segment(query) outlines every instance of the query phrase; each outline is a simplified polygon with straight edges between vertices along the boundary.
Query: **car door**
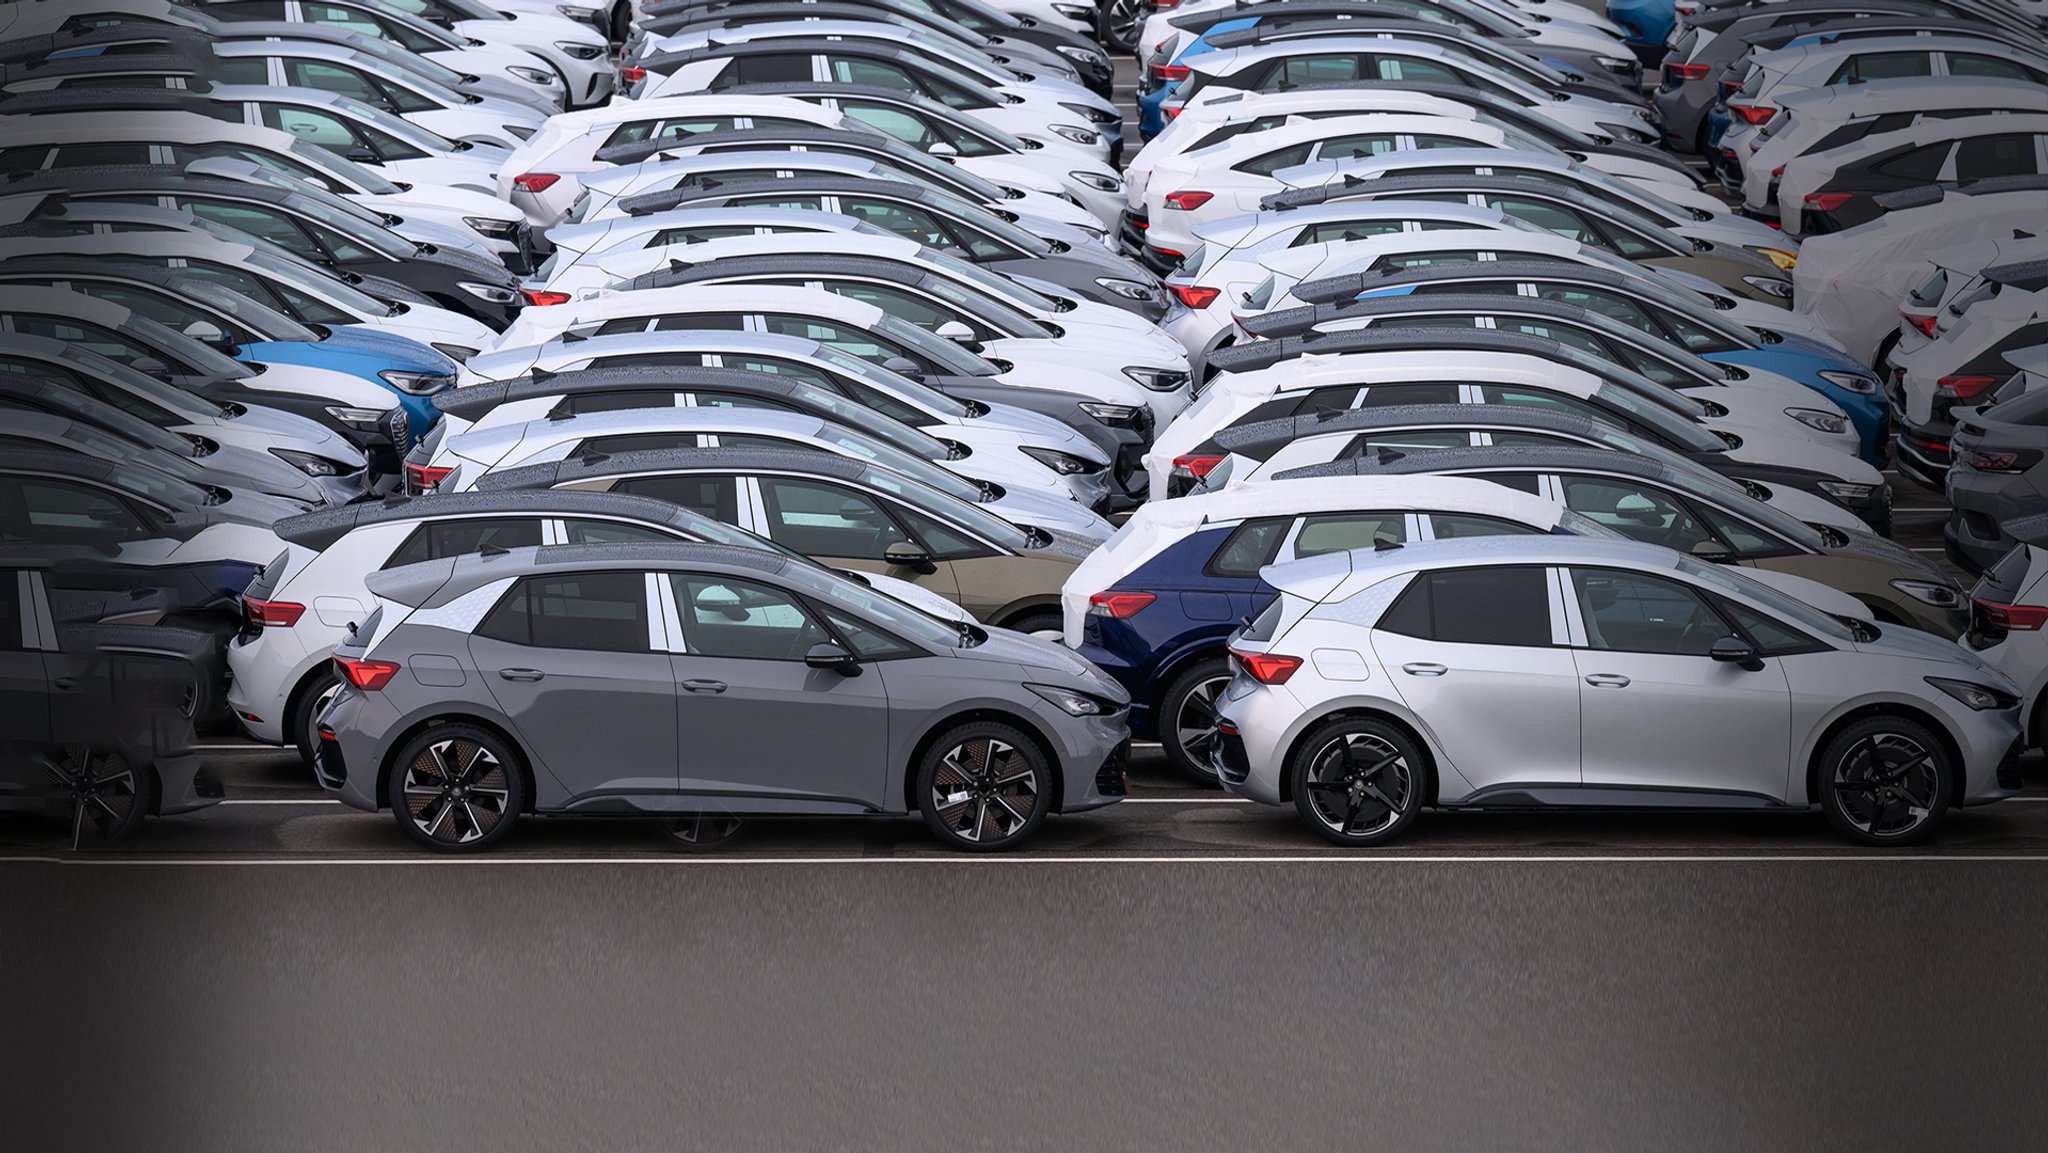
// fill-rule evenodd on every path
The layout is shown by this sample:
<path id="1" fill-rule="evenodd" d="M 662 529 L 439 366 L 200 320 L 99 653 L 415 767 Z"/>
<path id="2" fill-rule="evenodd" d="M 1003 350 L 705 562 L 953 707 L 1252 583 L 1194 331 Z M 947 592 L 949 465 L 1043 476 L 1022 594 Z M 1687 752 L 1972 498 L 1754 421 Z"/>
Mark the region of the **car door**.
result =
<path id="1" fill-rule="evenodd" d="M 0 769 L 6 769 L 31 746 L 50 739 L 50 685 L 41 648 L 40 627 L 35 619 L 33 583 L 41 579 L 31 572 L 0 570 L 0 716 L 7 720 L 0 728 Z"/>
<path id="2" fill-rule="evenodd" d="M 634 794 L 672 794 L 677 786 L 677 692 L 663 623 L 648 592 L 652 577 L 636 570 L 532 575 L 515 583 L 479 624 L 467 642 L 474 666 L 533 761 L 537 780 L 551 775 L 563 794 L 553 798 L 543 783 L 537 799 L 543 804 Z"/>
<path id="3" fill-rule="evenodd" d="M 1739 630 L 1695 588 L 1677 580 L 1635 571 L 1576 567 L 1569 572 L 1576 666 L 1583 682 L 1579 705 L 1586 786 L 1700 791 L 1779 800 L 1785 796 L 1790 756 L 1791 696 L 1780 659 L 1766 656 L 1755 671 L 1710 657 L 1714 642 Z"/>
<path id="4" fill-rule="evenodd" d="M 919 538 L 888 503 L 865 491 L 837 483 L 809 478 L 764 476 L 757 479 L 756 530 L 776 542 L 832 567 L 877 573 L 919 585 L 981 617 L 977 601 L 963 600 L 962 587 L 955 571 L 956 551 L 945 547 L 950 541 L 930 542 Z M 887 551 L 895 545 L 918 545 L 928 557 L 922 564 L 893 563 Z M 992 603 L 979 606 L 985 610 L 1002 606 Z"/>
<path id="5" fill-rule="evenodd" d="M 808 667 L 804 657 L 814 645 L 838 640 L 801 596 L 767 582 L 706 573 L 671 573 L 664 582 L 681 625 L 681 642 L 669 654 L 677 692 L 678 788 L 687 795 L 726 799 L 739 811 L 852 812 L 889 808 L 888 699 L 879 670 L 864 666 L 858 674 Z"/>
<path id="6" fill-rule="evenodd" d="M 1577 786 L 1580 780 L 1579 672 L 1566 638 L 1561 599 L 1552 571 L 1536 565 L 1448 569 L 1418 574 L 1391 605 L 1371 634 L 1371 643 L 1396 692 L 1425 727 L 1453 770 L 1477 793 L 1523 786 Z M 1444 801 L 1459 801 L 1446 777 Z"/>

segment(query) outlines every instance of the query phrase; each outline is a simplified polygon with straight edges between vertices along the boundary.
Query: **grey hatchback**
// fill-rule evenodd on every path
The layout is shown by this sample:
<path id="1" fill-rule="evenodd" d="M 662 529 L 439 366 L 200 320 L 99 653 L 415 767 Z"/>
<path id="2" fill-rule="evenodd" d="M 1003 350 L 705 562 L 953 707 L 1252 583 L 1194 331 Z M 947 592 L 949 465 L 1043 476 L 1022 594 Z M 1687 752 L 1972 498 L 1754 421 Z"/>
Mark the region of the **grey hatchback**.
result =
<path id="1" fill-rule="evenodd" d="M 478 851 L 499 842 L 522 814 L 653 818 L 681 848 L 707 848 L 729 839 L 743 815 L 920 815 L 939 840 L 961 850 L 1009 849 L 1029 837 L 1049 813 L 1096 809 L 1124 796 L 1128 697 L 1117 683 L 1059 645 L 1000 630 L 942 623 L 836 576 L 764 551 L 705 544 L 627 544 L 528 547 L 422 562 L 369 577 L 381 604 L 333 653 L 344 687 L 317 721 L 316 775 L 329 794 L 360 810 L 392 809 L 405 834 L 429 850 Z"/>

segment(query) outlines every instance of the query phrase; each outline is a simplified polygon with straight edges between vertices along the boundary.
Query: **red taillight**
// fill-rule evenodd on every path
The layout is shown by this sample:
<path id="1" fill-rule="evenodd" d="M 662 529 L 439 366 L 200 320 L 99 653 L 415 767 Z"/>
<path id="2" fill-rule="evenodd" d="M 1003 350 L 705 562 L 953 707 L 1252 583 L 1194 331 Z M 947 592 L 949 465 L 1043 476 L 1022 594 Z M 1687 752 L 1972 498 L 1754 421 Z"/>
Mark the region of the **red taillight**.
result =
<path id="1" fill-rule="evenodd" d="M 1901 311 L 1902 318 L 1925 336 L 1931 338 L 1935 336 L 1937 317 L 1931 314 L 1921 315 Z"/>
<path id="2" fill-rule="evenodd" d="M 1203 479 L 1224 460 L 1223 455 L 1199 454 L 1190 454 L 1176 457 L 1173 463 L 1174 471 L 1183 472 L 1195 479 Z"/>
<path id="3" fill-rule="evenodd" d="M 1259 683 L 1269 685 L 1283 685 L 1303 663 L 1299 657 L 1268 653 L 1249 653 L 1231 649 L 1230 654 L 1246 674 Z"/>
<path id="4" fill-rule="evenodd" d="M 1688 63 L 1676 64 L 1668 63 L 1664 66 L 1668 75 L 1677 79 L 1688 81 L 1706 78 L 1709 73 L 1709 66 L 1705 64 Z"/>
<path id="5" fill-rule="evenodd" d="M 528 306 L 554 306 L 568 303 L 571 299 L 570 294 L 554 291 L 520 289 L 520 295 Z"/>
<path id="6" fill-rule="evenodd" d="M 341 675 L 352 685 L 365 691 L 377 691 L 384 687 L 399 670 L 401 666 L 393 662 L 336 656 L 333 661 Z"/>
<path id="7" fill-rule="evenodd" d="M 1186 78 L 1192 73 L 1189 66 L 1166 64 L 1154 64 L 1150 66 L 1151 75 L 1158 80 L 1170 82 L 1177 82 Z"/>
<path id="8" fill-rule="evenodd" d="M 1940 377 L 1937 383 L 1937 394 L 1946 397 L 1965 400 L 1972 399 L 1998 383 L 2000 378 L 1986 375 L 1973 375 L 1968 374 Z"/>
<path id="9" fill-rule="evenodd" d="M 1766 123 L 1775 115 L 1777 110 L 1771 107 L 1731 105 L 1727 106 L 1731 114 L 1751 125 L 1760 125 Z"/>
<path id="10" fill-rule="evenodd" d="M 1175 119 L 1180 115 L 1183 110 L 1182 106 L 1167 106 L 1164 110 L 1166 118 L 1170 120 Z"/>
<path id="11" fill-rule="evenodd" d="M 1167 194 L 1164 200 L 1166 208 L 1181 210 L 1192 210 L 1200 207 L 1213 199 L 1213 193 L 1205 191 L 1194 191 L 1184 190 Z"/>
<path id="12" fill-rule="evenodd" d="M 1190 308 L 1199 309 L 1208 307 L 1220 294 L 1220 289 L 1209 287 L 1174 285 L 1170 284 L 1166 286 L 1180 302 Z"/>
<path id="13" fill-rule="evenodd" d="M 1118 619 L 1127 619 L 1151 604 L 1157 599 L 1155 594 L 1143 592 L 1110 592 L 1094 593 L 1089 599 L 1088 615 L 1106 616 Z"/>
<path id="14" fill-rule="evenodd" d="M 1743 86 L 1744 80 L 1724 78 L 1719 83 L 1720 94 L 1725 102 L 1726 98 L 1737 94 Z"/>
<path id="15" fill-rule="evenodd" d="M 1773 169 L 1770 175 L 1772 180 L 1777 180 L 1782 178 L 1784 171 L 1784 166 L 1781 165 Z"/>
<path id="16" fill-rule="evenodd" d="M 303 604 L 262 600 L 244 596 L 242 600 L 243 611 L 246 620 L 259 628 L 274 627 L 287 628 L 294 627 L 306 609 Z"/>
<path id="17" fill-rule="evenodd" d="M 635 66 L 622 66 L 619 73 L 621 81 L 626 84 L 635 84 L 645 79 L 647 73 L 645 67 Z"/>
<path id="18" fill-rule="evenodd" d="M 1152 8 L 1155 10 L 1168 10 L 1177 8 L 1181 0 L 1152 0 Z"/>
<path id="19" fill-rule="evenodd" d="M 1805 195 L 1802 202 L 1820 212 L 1832 212 L 1841 208 L 1854 198 L 1854 193 L 1836 192 L 1818 192 Z"/>
<path id="20" fill-rule="evenodd" d="M 529 173 L 514 177 L 512 184 L 521 190 L 532 193 L 542 192 L 556 184 L 561 178 L 558 174 L 542 173 Z"/>
<path id="21" fill-rule="evenodd" d="M 2026 471 L 2038 454 L 2016 451 L 2002 451 L 1972 448 L 1963 450 L 1962 460 L 1970 468 L 1981 472 L 2000 473 L 2017 473 Z"/>
<path id="22" fill-rule="evenodd" d="M 405 480 L 408 487 L 417 493 L 426 493 L 434 491 L 440 483 L 453 471 L 453 467 L 430 466 L 408 463 L 404 467 Z"/>
<path id="23" fill-rule="evenodd" d="M 2038 631 L 2048 624 L 2048 607 L 2029 605 L 2005 604 L 1978 599 L 1975 604 L 1985 613 L 1987 621 L 1992 627 L 2007 631 Z"/>

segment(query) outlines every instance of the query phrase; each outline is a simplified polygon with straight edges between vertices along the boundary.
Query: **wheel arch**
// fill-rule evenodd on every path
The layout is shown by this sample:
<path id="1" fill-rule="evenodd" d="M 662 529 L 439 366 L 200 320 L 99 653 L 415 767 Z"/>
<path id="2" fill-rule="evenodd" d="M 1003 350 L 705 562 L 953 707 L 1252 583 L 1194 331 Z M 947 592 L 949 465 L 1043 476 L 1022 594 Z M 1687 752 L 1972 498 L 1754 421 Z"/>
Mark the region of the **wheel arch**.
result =
<path id="1" fill-rule="evenodd" d="M 1300 728 L 1287 745 L 1279 776 L 1281 802 L 1288 805 L 1294 801 L 1291 767 L 1296 756 L 1314 733 L 1330 722 L 1351 719 L 1368 719 L 1388 724 L 1402 731 L 1422 751 L 1425 792 L 1422 805 L 1431 806 L 1437 803 L 1440 759 L 1434 744 L 1411 719 L 1381 705 L 1355 702 L 1326 711 Z"/>
<path id="2" fill-rule="evenodd" d="M 1012 627 L 1012 622 L 1029 616 L 1047 612 L 1057 615 L 1062 614 L 1062 607 L 1057 594 L 1034 594 L 1010 602 L 989 615 L 990 621 L 998 627 Z"/>
<path id="3" fill-rule="evenodd" d="M 1016 728 L 1035 744 L 1047 763 L 1051 775 L 1052 795 L 1048 812 L 1059 812 L 1063 810 L 1065 768 L 1053 743 L 1036 722 L 1015 709 L 993 704 L 979 704 L 946 714 L 928 725 L 913 745 L 903 770 L 901 793 L 906 813 L 915 814 L 920 811 L 916 790 L 917 768 L 941 736 L 957 725 L 985 721 L 1007 725 Z"/>
<path id="4" fill-rule="evenodd" d="M 495 719 L 472 712 L 438 712 L 413 721 L 388 743 L 377 773 L 375 797 L 379 810 L 388 808 L 388 785 L 390 776 L 395 769 L 398 753 L 413 739 L 435 726 L 445 724 L 467 724 L 486 730 L 505 742 L 516 755 L 517 764 L 525 789 L 525 800 L 521 812 L 532 813 L 536 807 L 536 783 L 531 756 L 506 725 Z"/>
<path id="5" fill-rule="evenodd" d="M 333 665 L 330 657 L 312 661 L 298 674 L 285 698 L 283 713 L 280 723 L 280 732 L 287 747 L 294 743 L 295 735 L 291 730 L 292 721 L 305 694 L 310 690 L 313 679 Z"/>
<path id="6" fill-rule="evenodd" d="M 1919 706 L 1904 701 L 1871 701 L 1849 708 L 1830 720 L 1806 752 L 1804 780 L 1806 805 L 1818 804 L 1820 796 L 1821 759 L 1829 744 L 1846 728 L 1860 721 L 1880 717 L 1891 717 L 1911 721 L 1929 729 L 1941 743 L 1950 763 L 1951 787 L 1951 806 L 1965 794 L 1967 769 L 1959 742 L 1949 728 L 1938 716 Z"/>

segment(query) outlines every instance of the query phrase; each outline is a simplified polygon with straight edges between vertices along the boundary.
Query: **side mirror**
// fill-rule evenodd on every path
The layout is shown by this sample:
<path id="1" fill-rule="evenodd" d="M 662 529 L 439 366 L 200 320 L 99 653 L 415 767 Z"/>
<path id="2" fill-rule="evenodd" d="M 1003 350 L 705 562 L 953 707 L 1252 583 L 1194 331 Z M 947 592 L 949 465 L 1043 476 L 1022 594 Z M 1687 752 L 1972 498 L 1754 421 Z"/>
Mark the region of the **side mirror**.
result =
<path id="1" fill-rule="evenodd" d="M 936 566 L 927 550 L 920 545 L 910 542 L 897 542 L 888 546 L 885 551 L 885 559 L 892 566 L 908 567 L 924 574 L 936 573 Z"/>
<path id="2" fill-rule="evenodd" d="M 380 164 L 382 158 L 376 152 L 364 147 L 356 147 L 348 150 L 345 155 L 348 160 L 361 164 Z"/>
<path id="3" fill-rule="evenodd" d="M 162 377 L 169 374 L 169 366 L 164 362 L 154 357 L 144 356 L 131 361 L 129 367 L 148 376 Z"/>
<path id="4" fill-rule="evenodd" d="M 887 359 L 883 362 L 882 367 L 892 372 L 910 379 L 917 380 L 922 379 L 922 371 L 917 363 L 905 357 L 895 356 Z"/>
<path id="5" fill-rule="evenodd" d="M 1723 543 L 1712 540 L 1701 540 L 1691 547 L 1690 553 L 1693 557 L 1715 563 L 1724 562 L 1733 556 L 1732 551 Z"/>
<path id="6" fill-rule="evenodd" d="M 839 644 L 828 642 L 819 642 L 810 647 L 805 656 L 805 663 L 809 668 L 834 671 L 848 677 L 861 675 L 861 666 L 851 653 Z"/>
<path id="7" fill-rule="evenodd" d="M 204 320 L 196 320 L 186 326 L 182 331 L 183 335 L 211 346 L 218 347 L 228 342 L 228 337 L 225 331 L 211 322 Z"/>
<path id="8" fill-rule="evenodd" d="M 950 158 L 959 156 L 958 150 L 948 142 L 940 141 L 932 144 L 927 150 L 928 154 L 934 156 L 942 158 Z"/>
<path id="9" fill-rule="evenodd" d="M 1734 664 L 1747 671 L 1761 671 L 1765 666 L 1757 651 L 1748 641 L 1736 636 L 1725 636 L 1715 641 L 1710 650 L 1710 657 L 1717 662 Z"/>
<path id="10" fill-rule="evenodd" d="M 957 320 L 953 320 L 940 324 L 934 332 L 938 336 L 952 341 L 965 344 L 973 342 L 974 338 L 972 330 L 964 323 Z"/>

